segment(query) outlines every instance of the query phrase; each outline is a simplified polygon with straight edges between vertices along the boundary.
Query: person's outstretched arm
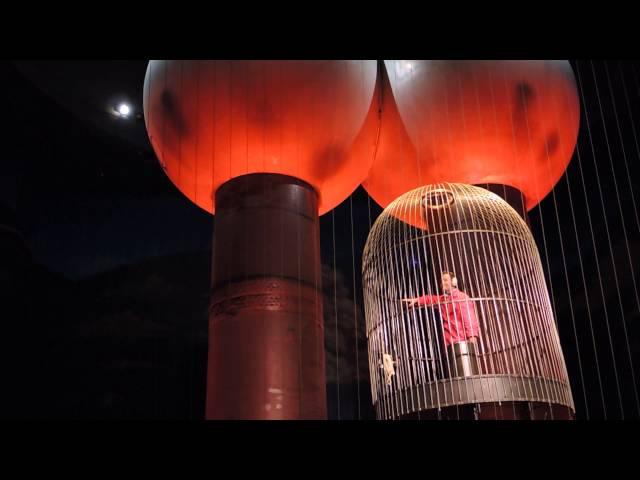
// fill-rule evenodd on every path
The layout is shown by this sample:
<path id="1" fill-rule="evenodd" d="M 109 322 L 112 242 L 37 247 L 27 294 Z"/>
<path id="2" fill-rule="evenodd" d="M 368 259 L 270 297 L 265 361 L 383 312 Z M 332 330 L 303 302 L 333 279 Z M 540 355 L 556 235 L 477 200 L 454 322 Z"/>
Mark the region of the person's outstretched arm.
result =
<path id="1" fill-rule="evenodd" d="M 439 302 L 439 296 L 431 295 L 424 295 L 419 297 L 413 298 L 405 298 L 401 301 L 407 304 L 411 307 L 418 305 L 423 306 L 431 305 L 435 304 Z"/>

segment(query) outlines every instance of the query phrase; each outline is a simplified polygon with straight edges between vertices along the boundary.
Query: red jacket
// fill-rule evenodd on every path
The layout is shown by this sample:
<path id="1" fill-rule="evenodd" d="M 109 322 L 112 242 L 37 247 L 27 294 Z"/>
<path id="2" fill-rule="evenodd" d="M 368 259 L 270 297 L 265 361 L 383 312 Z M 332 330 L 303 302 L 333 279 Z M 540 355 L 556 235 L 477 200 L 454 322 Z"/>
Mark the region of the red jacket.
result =
<path id="1" fill-rule="evenodd" d="M 418 298 L 418 305 L 439 305 L 443 324 L 443 334 L 446 346 L 463 341 L 475 336 L 479 336 L 479 326 L 473 301 L 469 300 L 468 295 L 457 289 L 452 289 L 450 294 L 445 294 L 440 296 L 426 295 Z"/>

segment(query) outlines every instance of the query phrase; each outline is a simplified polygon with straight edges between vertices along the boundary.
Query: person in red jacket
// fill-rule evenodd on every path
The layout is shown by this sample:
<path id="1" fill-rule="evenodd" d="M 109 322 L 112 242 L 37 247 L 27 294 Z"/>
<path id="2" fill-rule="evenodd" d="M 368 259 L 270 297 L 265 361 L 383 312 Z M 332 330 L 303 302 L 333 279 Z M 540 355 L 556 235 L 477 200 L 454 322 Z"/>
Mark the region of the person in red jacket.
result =
<path id="1" fill-rule="evenodd" d="M 415 298 L 405 298 L 401 300 L 410 307 L 419 306 L 438 306 L 441 314 L 444 343 L 448 351 L 450 367 L 455 376 L 477 374 L 477 345 L 479 333 L 479 325 L 474 304 L 467 294 L 457 288 L 457 278 L 453 272 L 443 272 L 441 276 L 443 295 L 425 295 Z"/>

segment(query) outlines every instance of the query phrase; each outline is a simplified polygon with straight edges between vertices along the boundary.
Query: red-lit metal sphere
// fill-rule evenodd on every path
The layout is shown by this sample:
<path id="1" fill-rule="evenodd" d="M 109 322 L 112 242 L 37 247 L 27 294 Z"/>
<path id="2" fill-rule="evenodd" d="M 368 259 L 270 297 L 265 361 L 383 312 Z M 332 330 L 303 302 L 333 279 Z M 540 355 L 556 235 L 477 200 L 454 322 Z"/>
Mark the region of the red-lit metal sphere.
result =
<path id="1" fill-rule="evenodd" d="M 404 124 L 399 114 L 386 71 L 382 69 L 376 84 L 375 98 L 361 131 L 349 152 L 349 158 L 373 164 L 373 168 L 378 165 L 377 171 L 382 173 L 382 169 L 389 168 L 384 178 L 379 178 L 375 175 L 368 177 L 362 184 L 380 205 L 388 205 L 399 195 L 395 192 L 402 191 L 405 187 L 408 176 L 413 176 L 417 158 L 416 149 L 408 135 Z M 372 178 L 375 195 L 370 191 L 369 184 Z"/>
<path id="2" fill-rule="evenodd" d="M 399 162 L 396 154 L 377 155 L 364 186 L 371 196 L 383 207 L 402 194 L 422 185 L 443 182 L 474 184 L 491 183 L 509 185 L 521 191 L 525 195 L 527 209 L 531 209 L 547 195 L 564 172 L 575 147 L 579 125 L 580 110 L 575 81 L 570 64 L 566 61 L 419 61 L 398 60 L 385 63 L 397 111 L 415 148 L 415 157 L 406 154 Z"/>
<path id="3" fill-rule="evenodd" d="M 147 129 L 155 152 L 170 179 L 190 200 L 211 213 L 215 211 L 214 194 L 220 185 L 233 178 L 250 173 L 275 173 L 293 176 L 310 184 L 319 193 L 319 214 L 325 213 L 347 198 L 364 179 L 371 164 L 348 154 L 371 105 L 376 78 L 376 61 L 206 61 L 150 61 L 147 71 L 144 89 L 144 112 Z"/>

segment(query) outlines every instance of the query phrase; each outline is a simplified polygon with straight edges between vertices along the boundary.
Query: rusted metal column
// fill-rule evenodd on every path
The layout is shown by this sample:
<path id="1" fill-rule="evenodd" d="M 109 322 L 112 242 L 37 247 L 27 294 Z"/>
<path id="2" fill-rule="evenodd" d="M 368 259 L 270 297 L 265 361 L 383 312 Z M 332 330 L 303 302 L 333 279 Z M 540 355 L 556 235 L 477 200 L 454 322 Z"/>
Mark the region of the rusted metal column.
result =
<path id="1" fill-rule="evenodd" d="M 212 261 L 212 286 L 209 316 L 209 340 L 206 418 L 211 419 L 326 419 L 326 397 L 318 206 L 317 194 L 311 186 L 296 178 L 277 174 L 251 174 L 235 178 L 222 185 L 215 194 L 216 213 Z"/>

